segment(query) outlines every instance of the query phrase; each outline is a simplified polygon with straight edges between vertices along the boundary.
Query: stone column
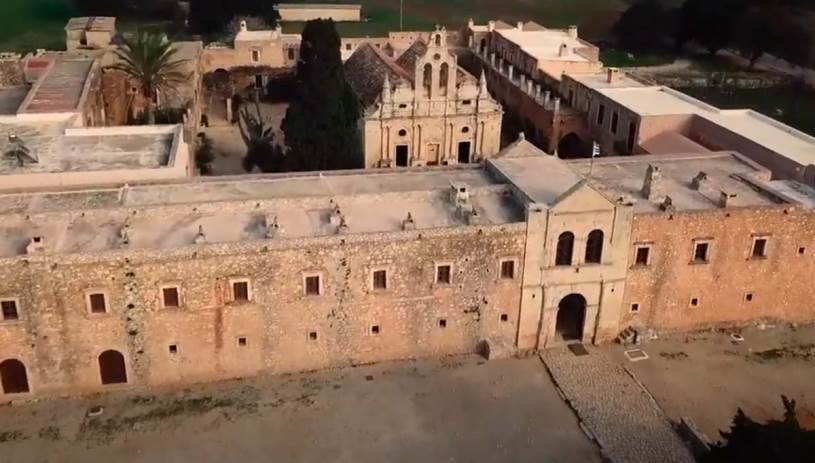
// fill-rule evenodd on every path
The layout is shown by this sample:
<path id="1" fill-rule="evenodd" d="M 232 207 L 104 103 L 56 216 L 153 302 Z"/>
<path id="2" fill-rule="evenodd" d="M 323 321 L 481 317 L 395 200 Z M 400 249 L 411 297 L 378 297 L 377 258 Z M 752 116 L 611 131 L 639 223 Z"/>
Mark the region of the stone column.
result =
<path id="1" fill-rule="evenodd" d="M 233 118 L 232 107 L 232 99 L 233 98 L 230 97 L 226 98 L 226 119 L 228 123 L 231 123 Z"/>
<path id="2" fill-rule="evenodd" d="M 514 73 L 514 65 L 510 64 L 509 63 L 508 70 L 508 78 L 510 81 L 511 82 L 513 81 Z"/>

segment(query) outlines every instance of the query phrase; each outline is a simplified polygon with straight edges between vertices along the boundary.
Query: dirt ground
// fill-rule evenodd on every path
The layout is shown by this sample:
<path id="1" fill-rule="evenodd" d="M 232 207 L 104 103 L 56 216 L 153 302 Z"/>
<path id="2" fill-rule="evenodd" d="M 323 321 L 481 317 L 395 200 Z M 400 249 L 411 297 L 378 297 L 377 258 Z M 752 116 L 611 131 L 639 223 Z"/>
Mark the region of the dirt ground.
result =
<path id="1" fill-rule="evenodd" d="M 614 344 L 606 347 L 640 379 L 672 419 L 678 421 L 681 416 L 689 416 L 708 437 L 714 441 L 720 439 L 719 430 L 728 430 L 738 407 L 742 408 L 750 417 L 762 421 L 781 418 L 783 413 L 781 394 L 797 400 L 798 416 L 804 426 L 815 428 L 815 326 L 798 327 L 780 326 L 763 329 L 753 328 L 740 331 L 745 341 L 739 342 L 731 340 L 729 332 L 708 332 L 689 335 L 673 336 L 639 346 L 649 355 L 649 359 L 631 363 L 624 358 L 622 346 Z"/>
<path id="2" fill-rule="evenodd" d="M 246 146 L 242 138 L 237 124 L 229 124 L 221 118 L 213 116 L 209 111 L 210 127 L 203 129 L 204 133 L 212 140 L 215 153 L 215 159 L 212 165 L 213 169 L 213 175 L 237 175 L 246 173 L 242 166 L 242 161 L 246 154 Z M 288 107 L 288 103 L 260 103 L 261 113 L 264 120 L 274 128 L 274 140 L 278 145 L 283 146 L 285 142 L 283 133 L 280 127 Z M 255 105 L 251 102 L 247 108 L 255 115 Z"/>
<path id="3" fill-rule="evenodd" d="M 94 397 L 52 400 L 0 408 L 0 462 L 219 462 L 315 461 L 369 462 L 393 461 L 462 462 L 601 462 L 598 449 L 579 429 L 576 418 L 558 395 L 539 359 L 533 358 L 487 362 L 473 355 L 432 360 L 399 362 L 303 374 L 266 377 L 199 386 L 181 391 L 120 391 Z M 103 406 L 103 413 L 95 418 L 87 415 L 94 406 Z"/>

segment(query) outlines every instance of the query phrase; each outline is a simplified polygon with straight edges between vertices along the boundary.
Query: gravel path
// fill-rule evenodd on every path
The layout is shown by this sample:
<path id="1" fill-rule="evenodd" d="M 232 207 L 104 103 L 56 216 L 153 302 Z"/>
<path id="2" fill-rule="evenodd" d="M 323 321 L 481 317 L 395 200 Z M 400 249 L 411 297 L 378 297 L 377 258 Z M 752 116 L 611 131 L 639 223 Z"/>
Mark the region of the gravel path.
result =
<path id="1" fill-rule="evenodd" d="M 616 463 L 670 463 L 691 463 L 695 461 L 690 452 L 678 436 L 665 416 L 654 403 L 651 398 L 623 368 L 603 352 L 589 347 L 590 355 L 576 356 L 566 349 L 550 349 L 541 353 L 541 358 L 550 372 L 554 380 L 582 421 L 595 436 L 605 455 Z"/>

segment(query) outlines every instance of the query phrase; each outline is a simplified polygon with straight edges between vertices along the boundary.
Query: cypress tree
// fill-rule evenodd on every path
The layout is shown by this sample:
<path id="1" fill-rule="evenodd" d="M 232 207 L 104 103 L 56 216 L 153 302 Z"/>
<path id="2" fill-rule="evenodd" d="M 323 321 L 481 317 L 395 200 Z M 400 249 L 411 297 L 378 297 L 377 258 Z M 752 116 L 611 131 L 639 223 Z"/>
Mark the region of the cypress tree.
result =
<path id="1" fill-rule="evenodd" d="M 333 21 L 320 19 L 307 22 L 303 31 L 294 94 L 282 125 L 294 169 L 300 170 L 322 170 L 355 168 L 362 167 L 362 154 L 358 122 L 360 115 L 360 105 L 350 86 L 346 81 L 340 53 L 340 39 Z"/>

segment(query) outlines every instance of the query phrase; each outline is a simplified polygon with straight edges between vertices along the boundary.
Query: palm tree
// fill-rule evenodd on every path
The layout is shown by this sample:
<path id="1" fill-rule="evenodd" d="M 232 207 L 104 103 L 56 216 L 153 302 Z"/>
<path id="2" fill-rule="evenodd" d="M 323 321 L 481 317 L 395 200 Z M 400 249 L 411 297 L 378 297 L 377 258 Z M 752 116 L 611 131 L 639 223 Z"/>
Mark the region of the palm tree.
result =
<path id="1" fill-rule="evenodd" d="M 186 73 L 180 70 L 185 60 L 173 60 L 178 49 L 162 34 L 138 31 L 135 37 L 129 39 L 125 38 L 122 43 L 115 52 L 119 62 L 109 67 L 123 73 L 135 82 L 147 103 L 148 124 L 155 124 L 156 118 L 155 110 L 158 94 L 166 95 L 173 94 L 178 86 L 186 82 L 189 77 Z"/>

